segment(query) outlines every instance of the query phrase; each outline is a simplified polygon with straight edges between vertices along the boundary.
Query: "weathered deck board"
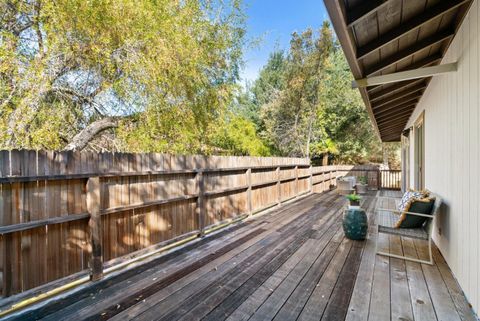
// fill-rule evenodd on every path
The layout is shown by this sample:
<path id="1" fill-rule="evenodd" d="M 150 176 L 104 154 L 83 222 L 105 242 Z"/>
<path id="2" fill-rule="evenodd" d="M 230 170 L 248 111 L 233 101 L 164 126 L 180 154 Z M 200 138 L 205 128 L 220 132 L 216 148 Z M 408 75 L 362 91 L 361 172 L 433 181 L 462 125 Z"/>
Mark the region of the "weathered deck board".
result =
<path id="1" fill-rule="evenodd" d="M 367 241 L 352 241 L 344 238 L 341 222 L 345 200 L 333 192 L 311 195 L 262 216 L 257 217 L 215 237 L 207 238 L 185 250 L 159 258 L 110 279 L 102 281 L 88 290 L 67 296 L 59 301 L 17 316 L 18 319 L 71 320 L 251 320 L 347 320 L 351 321 L 388 320 L 476 320 L 439 250 L 434 248 L 435 265 L 432 266 L 374 255 L 375 241 L 374 208 L 379 207 L 393 207 L 398 193 L 391 191 L 371 192 L 364 200 L 363 207 L 367 209 L 370 223 L 369 234 Z M 427 248 L 424 242 L 381 235 L 378 245 L 385 251 L 416 257 L 423 257 Z"/>
<path id="2" fill-rule="evenodd" d="M 406 264 L 412 307 L 415 320 L 424 321 L 431 320 L 435 320 L 436 316 L 425 279 L 420 263 L 407 261 Z M 418 258 L 418 256 L 412 239 L 406 238 L 402 240 L 405 255 L 414 258 Z"/>
<path id="3" fill-rule="evenodd" d="M 369 309 L 368 320 L 375 321 L 380 321 L 389 320 L 391 315 L 391 309 L 390 302 L 391 304 L 390 277 L 390 261 L 388 257 L 376 255 L 375 259 L 374 274 Z M 390 251 L 389 238 L 387 234 L 381 234 L 377 236 L 378 240 L 378 249 L 387 253 Z M 384 208 L 388 207 L 391 202 L 389 199 L 381 198 L 378 201 L 378 207 Z"/>

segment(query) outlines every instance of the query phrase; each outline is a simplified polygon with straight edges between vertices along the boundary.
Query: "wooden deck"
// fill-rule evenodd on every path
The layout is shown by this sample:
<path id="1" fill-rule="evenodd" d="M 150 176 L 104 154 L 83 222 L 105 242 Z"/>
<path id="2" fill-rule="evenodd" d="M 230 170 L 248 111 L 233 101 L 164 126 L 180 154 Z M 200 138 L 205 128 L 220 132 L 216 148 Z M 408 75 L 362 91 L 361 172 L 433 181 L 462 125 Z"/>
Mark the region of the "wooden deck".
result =
<path id="1" fill-rule="evenodd" d="M 436 265 L 430 266 L 374 255 L 375 226 L 370 224 L 369 240 L 362 242 L 345 239 L 341 226 L 341 219 L 345 203 L 344 199 L 333 192 L 311 195 L 192 245 L 116 276 L 104 280 L 54 302 L 16 316 L 20 319 L 67 320 L 201 320 L 435 320 L 476 320 L 458 285 L 438 250 L 434 249 Z M 393 236 L 382 236 L 380 242 L 384 250 L 419 257 L 426 256 L 426 244 Z M 368 209 L 371 223 L 375 206 L 394 206 L 397 192 L 383 191 L 365 196 L 363 207 Z"/>

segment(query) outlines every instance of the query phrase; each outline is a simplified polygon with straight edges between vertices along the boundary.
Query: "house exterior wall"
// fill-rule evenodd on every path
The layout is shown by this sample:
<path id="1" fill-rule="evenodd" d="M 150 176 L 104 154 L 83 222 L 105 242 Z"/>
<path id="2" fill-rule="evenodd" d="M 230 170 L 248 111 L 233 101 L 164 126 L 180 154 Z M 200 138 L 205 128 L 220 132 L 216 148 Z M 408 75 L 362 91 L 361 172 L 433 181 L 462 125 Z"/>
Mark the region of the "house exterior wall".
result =
<path id="1" fill-rule="evenodd" d="M 425 114 L 425 187 L 441 196 L 446 205 L 442 210 L 434 229 L 434 239 L 476 312 L 480 312 L 480 134 L 480 105 L 479 101 L 480 81 L 480 11 L 479 0 L 475 0 L 462 24 L 442 63 L 458 62 L 458 71 L 434 77 L 409 121 L 407 127 L 411 128 L 424 110 Z M 414 131 L 410 136 L 410 174 L 409 186 L 414 187 Z"/>

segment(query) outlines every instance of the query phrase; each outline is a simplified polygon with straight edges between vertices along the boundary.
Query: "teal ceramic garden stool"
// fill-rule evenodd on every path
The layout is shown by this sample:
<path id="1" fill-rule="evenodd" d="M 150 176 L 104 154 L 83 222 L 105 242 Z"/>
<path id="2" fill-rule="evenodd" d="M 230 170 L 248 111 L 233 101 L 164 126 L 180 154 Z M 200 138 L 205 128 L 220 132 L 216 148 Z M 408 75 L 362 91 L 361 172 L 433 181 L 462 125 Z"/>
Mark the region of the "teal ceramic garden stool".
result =
<path id="1" fill-rule="evenodd" d="M 345 211 L 343 221 L 343 229 L 346 237 L 353 240 L 363 240 L 366 238 L 368 229 L 368 223 L 367 216 L 364 210 L 360 208 L 350 208 Z"/>

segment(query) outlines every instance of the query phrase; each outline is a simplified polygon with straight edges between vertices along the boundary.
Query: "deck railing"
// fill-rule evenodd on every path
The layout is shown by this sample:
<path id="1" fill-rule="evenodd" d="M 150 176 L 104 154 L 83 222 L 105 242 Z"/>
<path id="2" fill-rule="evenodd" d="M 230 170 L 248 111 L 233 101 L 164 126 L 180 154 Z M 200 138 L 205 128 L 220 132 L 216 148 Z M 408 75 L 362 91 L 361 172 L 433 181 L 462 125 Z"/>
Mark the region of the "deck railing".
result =
<path id="1" fill-rule="evenodd" d="M 381 170 L 379 171 L 380 175 L 380 187 L 381 189 L 385 189 L 400 190 L 401 188 L 401 180 L 402 174 L 401 170 Z"/>
<path id="2" fill-rule="evenodd" d="M 363 176 L 367 178 L 367 184 L 372 188 L 384 189 L 399 190 L 401 189 L 401 184 L 402 174 L 401 170 L 385 169 L 380 169 L 376 166 L 368 165 L 344 165 L 342 166 L 337 166 L 338 172 L 342 173 L 341 176 L 354 176 L 358 179 Z"/>
<path id="3" fill-rule="evenodd" d="M 354 173 L 359 170 L 367 171 L 371 188 L 379 187 L 378 169 L 342 166 L 326 166 L 312 167 L 307 159 L 286 158 L 176 156 L 160 154 L 135 154 L 72 152 L 18 151 L 0 151 L 0 250 L 1 296 L 8 296 L 41 286 L 56 280 L 90 275 L 93 280 L 101 278 L 104 270 L 141 254 L 159 250 L 175 243 L 199 237 L 227 224 L 240 220 L 308 193 L 325 191 L 335 187 L 337 177 Z"/>

